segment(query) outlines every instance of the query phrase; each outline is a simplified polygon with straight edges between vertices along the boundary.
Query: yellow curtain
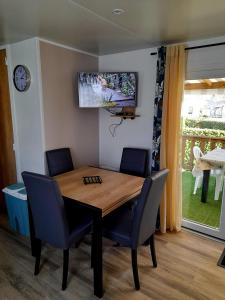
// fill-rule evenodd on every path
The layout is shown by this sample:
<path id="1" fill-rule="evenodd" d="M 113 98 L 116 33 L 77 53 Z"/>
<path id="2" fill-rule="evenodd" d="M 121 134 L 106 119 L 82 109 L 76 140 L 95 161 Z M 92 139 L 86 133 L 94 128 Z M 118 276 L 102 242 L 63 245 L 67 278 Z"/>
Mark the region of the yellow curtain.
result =
<path id="1" fill-rule="evenodd" d="M 184 45 L 167 46 L 164 88 L 163 108 L 162 123 L 161 142 L 160 155 L 160 168 L 169 168 L 169 173 L 166 184 L 163 197 L 160 208 L 160 227 L 162 232 L 166 232 L 167 228 L 171 231 L 178 231 L 181 229 L 182 211 L 182 207 L 181 168 L 181 106 L 182 102 L 186 62 Z"/>

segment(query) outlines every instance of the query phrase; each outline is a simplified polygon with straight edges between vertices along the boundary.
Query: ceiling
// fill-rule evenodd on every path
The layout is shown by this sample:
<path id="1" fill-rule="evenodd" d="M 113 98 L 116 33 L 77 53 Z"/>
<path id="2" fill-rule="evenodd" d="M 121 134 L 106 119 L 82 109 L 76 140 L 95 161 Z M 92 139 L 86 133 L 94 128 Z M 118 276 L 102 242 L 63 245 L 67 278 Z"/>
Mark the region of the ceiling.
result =
<path id="1" fill-rule="evenodd" d="M 73 47 L 96 54 L 105 54 L 143 48 L 165 44 L 213 37 L 225 35 L 225 0 L 108 0 L 0 0 L 0 45 L 19 41 L 36 36 Z M 113 15 L 112 10 L 116 8 L 121 8 L 125 10 L 124 14 L 120 15 Z"/>
<path id="2" fill-rule="evenodd" d="M 225 78 L 212 78 L 208 79 L 190 80 L 186 80 L 185 82 L 184 89 L 187 90 L 198 90 L 221 89 L 225 89 Z"/>

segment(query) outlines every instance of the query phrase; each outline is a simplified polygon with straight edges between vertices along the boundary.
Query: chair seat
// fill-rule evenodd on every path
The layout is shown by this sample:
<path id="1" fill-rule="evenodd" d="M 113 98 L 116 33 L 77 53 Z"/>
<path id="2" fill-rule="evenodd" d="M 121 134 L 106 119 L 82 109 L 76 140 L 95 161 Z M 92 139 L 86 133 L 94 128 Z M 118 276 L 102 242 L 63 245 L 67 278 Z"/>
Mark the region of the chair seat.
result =
<path id="1" fill-rule="evenodd" d="M 104 230 L 103 235 L 107 238 L 119 243 L 123 246 L 129 247 L 131 246 L 131 242 L 132 220 L 132 216 L 133 210 L 126 206 L 123 206 L 115 211 L 115 212 L 104 218 Z"/>

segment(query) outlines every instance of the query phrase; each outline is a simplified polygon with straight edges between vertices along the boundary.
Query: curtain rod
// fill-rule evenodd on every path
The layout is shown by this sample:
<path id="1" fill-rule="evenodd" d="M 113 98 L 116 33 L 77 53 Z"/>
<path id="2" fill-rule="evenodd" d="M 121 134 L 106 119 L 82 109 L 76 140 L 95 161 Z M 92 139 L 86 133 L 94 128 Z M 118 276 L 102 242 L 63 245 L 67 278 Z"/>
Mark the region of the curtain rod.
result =
<path id="1" fill-rule="evenodd" d="M 212 47 L 216 46 L 225 45 L 225 42 L 220 42 L 222 43 L 216 43 L 204 45 L 190 47 L 186 47 L 185 50 L 190 50 L 203 48 Z M 152 55 L 157 55 L 157 52 L 151 52 L 153 53 L 149 53 Z"/>

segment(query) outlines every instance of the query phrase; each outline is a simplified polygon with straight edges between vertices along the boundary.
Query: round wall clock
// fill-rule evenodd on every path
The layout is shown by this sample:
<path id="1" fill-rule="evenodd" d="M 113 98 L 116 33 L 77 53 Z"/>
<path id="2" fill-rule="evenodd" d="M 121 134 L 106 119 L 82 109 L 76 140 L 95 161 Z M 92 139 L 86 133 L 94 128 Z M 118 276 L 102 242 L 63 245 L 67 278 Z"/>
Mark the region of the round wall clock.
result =
<path id="1" fill-rule="evenodd" d="M 14 70 L 13 75 L 13 80 L 15 87 L 18 91 L 23 92 L 27 90 L 28 90 L 29 87 L 31 82 L 31 78 L 30 73 L 27 67 L 23 65 L 17 65 Z"/>

